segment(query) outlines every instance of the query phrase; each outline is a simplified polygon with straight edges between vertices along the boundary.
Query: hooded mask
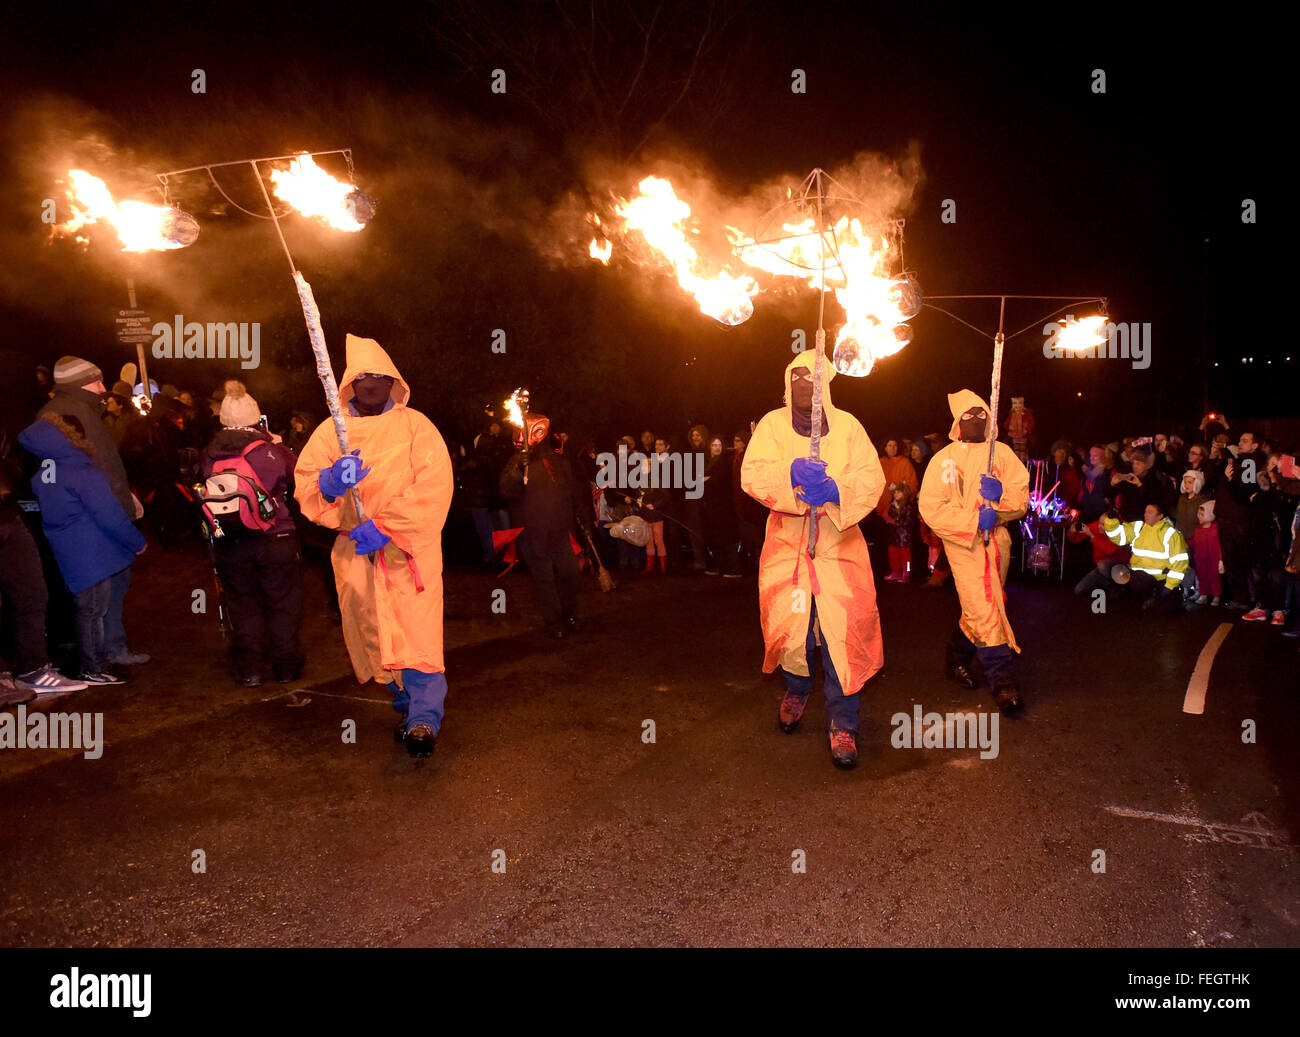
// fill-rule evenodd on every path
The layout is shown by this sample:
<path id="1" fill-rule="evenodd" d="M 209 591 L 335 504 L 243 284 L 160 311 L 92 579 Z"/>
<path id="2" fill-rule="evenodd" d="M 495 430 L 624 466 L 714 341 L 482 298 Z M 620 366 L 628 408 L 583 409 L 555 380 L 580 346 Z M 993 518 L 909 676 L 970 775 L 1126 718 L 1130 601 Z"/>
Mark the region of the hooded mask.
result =
<path id="1" fill-rule="evenodd" d="M 385 350 L 374 339 L 362 338 L 349 333 L 346 337 L 346 368 L 342 379 L 339 384 L 339 400 L 346 407 L 354 396 L 353 384 L 358 374 L 368 373 L 386 375 L 395 379 L 391 391 L 391 398 L 395 406 L 403 406 L 409 404 L 410 394 L 409 387 Z"/>
<path id="2" fill-rule="evenodd" d="M 990 409 L 985 401 L 971 390 L 964 389 L 954 393 L 950 393 L 947 397 L 950 410 L 954 420 L 949 432 L 949 439 L 955 442 L 960 441 L 972 442 L 987 441 L 987 425 L 981 437 L 970 440 L 965 439 L 962 434 L 961 421 L 961 416 L 969 410 L 976 407 L 982 407 L 986 413 L 991 415 Z M 997 431 L 995 426 L 993 438 L 997 439 Z"/>
<path id="3" fill-rule="evenodd" d="M 550 431 L 549 419 L 542 414 L 530 413 L 526 420 L 528 432 L 528 447 L 535 447 L 542 443 L 548 438 Z M 515 437 L 516 446 L 523 448 L 523 431 L 521 428 Z"/>
<path id="4" fill-rule="evenodd" d="M 785 369 L 785 380 L 784 403 L 790 413 L 792 426 L 797 433 L 803 436 L 809 436 L 811 432 L 811 410 L 801 412 L 794 407 L 792 399 L 791 374 L 798 367 L 806 368 L 810 373 L 815 371 L 815 349 L 800 352 Z M 822 425 L 821 434 L 825 435 L 829 430 L 830 416 L 834 414 L 836 409 L 831 401 L 830 383 L 836 374 L 833 364 L 827 359 L 823 366 L 822 413 Z"/>

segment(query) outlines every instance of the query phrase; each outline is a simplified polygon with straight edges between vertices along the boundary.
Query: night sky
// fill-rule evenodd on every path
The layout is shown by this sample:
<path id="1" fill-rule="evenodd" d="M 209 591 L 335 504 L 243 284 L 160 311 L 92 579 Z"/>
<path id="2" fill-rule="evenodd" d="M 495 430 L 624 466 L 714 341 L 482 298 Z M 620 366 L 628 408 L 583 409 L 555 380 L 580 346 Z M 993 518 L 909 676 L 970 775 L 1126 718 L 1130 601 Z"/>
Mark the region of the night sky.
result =
<path id="1" fill-rule="evenodd" d="M 840 5 L 643 3 L 504 6 L 366 3 L 345 14 L 285 12 L 254 4 L 117 8 L 76 22 L 41 8 L 8 15 L 2 89 L 7 206 L 0 214 L 4 351 L 30 366 L 76 351 L 114 372 L 132 356 L 112 338 L 128 272 L 150 313 L 263 323 L 263 365 L 244 378 L 279 425 L 290 406 L 325 412 L 283 254 L 268 226 L 225 208 L 201 177 L 176 185 L 179 200 L 204 226 L 198 244 L 182 252 L 126 259 L 107 237 L 81 253 L 64 240 L 47 245 L 40 200 L 63 195 L 56 179 L 74 162 L 105 178 L 117 196 L 156 201 L 151 172 L 303 149 L 353 147 L 359 184 L 380 199 L 379 217 L 359 235 L 332 234 L 300 219 L 285 225 L 298 264 L 315 288 L 336 359 L 346 330 L 379 338 L 414 385 L 414 400 L 453 440 L 472 436 L 483 406 L 523 383 L 560 428 L 602 437 L 651 426 L 681 435 L 691 421 L 736 429 L 778 403 L 792 327 L 814 327 L 817 300 L 810 290 L 785 303 L 759 296 L 754 319 L 735 330 L 717 326 L 666 280 L 618 263 L 606 270 L 572 253 L 586 231 L 573 204 L 675 162 L 735 196 L 777 176 L 796 184 L 815 165 L 831 170 L 868 150 L 898 159 L 917 147 L 923 176 L 907 214 L 906 259 L 927 292 L 1107 295 L 1113 320 L 1151 323 L 1152 365 L 1141 371 L 1122 360 L 1045 360 L 1037 330 L 1009 343 L 1002 394 L 1027 396 L 1043 435 L 1085 441 L 1196 425 L 1203 405 L 1258 420 L 1295 417 L 1296 345 L 1272 329 L 1288 296 L 1278 289 L 1278 148 L 1290 121 L 1277 118 L 1285 66 L 1279 29 L 1244 12 L 1220 24 L 1194 23 L 1191 14 L 1139 22 L 1130 8 L 955 14 L 916 5 L 846 14 Z M 966 386 L 987 394 L 992 343 L 928 310 L 914 321 L 914 343 L 861 380 L 835 379 L 836 401 L 858 414 L 873 439 L 947 429 L 945 393 Z M 159 379 L 208 392 L 233 372 L 213 360 L 158 365 Z M 1052 304 L 1014 303 L 1006 321 L 1012 331 L 1037 320 Z M 959 313 L 992 332 L 997 303 L 965 303 Z M 659 32 L 644 57 L 632 13 Z M 691 58 L 710 17 L 717 24 L 687 81 Z M 256 186 L 234 178 L 227 188 L 247 205 Z M 506 356 L 489 352 L 492 329 L 508 332 Z M 592 10 L 610 28 L 586 48 Z M 507 69 L 506 95 L 490 92 L 492 68 Z M 806 70 L 807 94 L 790 92 L 794 68 Z M 942 200 L 956 201 L 957 223 L 940 223 Z M 191 93 L 192 69 L 206 71 L 207 93 Z M 1258 223 L 1241 223 L 1245 198 L 1257 201 Z M 1091 90 L 1096 68 L 1106 71 L 1106 93 Z"/>

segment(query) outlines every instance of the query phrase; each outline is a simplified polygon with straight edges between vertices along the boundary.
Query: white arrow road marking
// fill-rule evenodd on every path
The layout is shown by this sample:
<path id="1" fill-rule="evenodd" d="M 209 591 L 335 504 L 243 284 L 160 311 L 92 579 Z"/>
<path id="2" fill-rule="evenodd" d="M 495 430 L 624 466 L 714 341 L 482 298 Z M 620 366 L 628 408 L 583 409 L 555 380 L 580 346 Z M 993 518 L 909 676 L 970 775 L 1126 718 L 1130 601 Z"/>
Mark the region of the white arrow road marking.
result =
<path id="1" fill-rule="evenodd" d="M 1210 671 L 1215 658 L 1223 642 L 1232 630 L 1234 625 L 1225 623 L 1220 625 L 1211 636 L 1201 651 L 1185 693 L 1183 712 L 1198 715 L 1203 715 Z"/>

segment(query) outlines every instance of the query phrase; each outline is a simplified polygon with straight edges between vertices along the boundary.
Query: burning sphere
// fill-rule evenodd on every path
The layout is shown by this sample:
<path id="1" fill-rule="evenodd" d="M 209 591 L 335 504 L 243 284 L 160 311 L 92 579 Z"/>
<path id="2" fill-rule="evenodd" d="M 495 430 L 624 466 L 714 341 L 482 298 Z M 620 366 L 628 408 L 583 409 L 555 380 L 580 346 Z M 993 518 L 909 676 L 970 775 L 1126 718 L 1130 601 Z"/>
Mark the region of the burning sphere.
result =
<path id="1" fill-rule="evenodd" d="M 853 377 L 863 377 L 869 374 L 874 366 L 875 358 L 870 348 L 852 336 L 844 336 L 837 341 L 833 355 L 833 362 L 836 372 Z"/>
<path id="2" fill-rule="evenodd" d="M 364 225 L 370 222 L 375 216 L 377 209 L 377 200 L 371 196 L 359 190 L 354 190 L 343 199 L 348 212 L 357 223 Z"/>
<path id="3" fill-rule="evenodd" d="M 900 321 L 910 320 L 918 314 L 922 308 L 923 298 L 919 285 L 914 278 L 909 276 L 894 282 L 889 291 L 889 299 L 896 305 Z"/>
<path id="4" fill-rule="evenodd" d="M 191 215 L 179 209 L 171 208 L 166 213 L 162 221 L 160 229 L 161 236 L 178 247 L 184 247 L 192 244 L 199 237 L 200 226 L 197 220 Z"/>

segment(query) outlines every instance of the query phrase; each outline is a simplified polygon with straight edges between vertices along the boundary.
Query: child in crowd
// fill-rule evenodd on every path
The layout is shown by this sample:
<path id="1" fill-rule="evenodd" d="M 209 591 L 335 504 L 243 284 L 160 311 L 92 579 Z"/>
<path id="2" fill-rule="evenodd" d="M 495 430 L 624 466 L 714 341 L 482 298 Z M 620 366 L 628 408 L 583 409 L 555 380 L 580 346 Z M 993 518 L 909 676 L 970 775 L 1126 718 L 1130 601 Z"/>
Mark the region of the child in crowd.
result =
<path id="1" fill-rule="evenodd" d="M 1221 574 L 1223 570 L 1222 557 L 1215 514 L 1215 505 L 1213 499 L 1202 502 L 1199 507 L 1197 516 L 1199 524 L 1194 532 L 1190 546 L 1194 568 L 1200 593 L 1196 604 L 1204 605 L 1207 601 L 1214 606 L 1219 606 L 1222 592 Z"/>
<path id="2" fill-rule="evenodd" d="M 1197 514 L 1200 506 L 1208 497 L 1204 493 L 1205 477 L 1202 471 L 1190 469 L 1183 473 L 1180 485 L 1180 494 L 1176 505 L 1174 518 L 1176 527 L 1190 545 L 1198 523 Z"/>
<path id="3" fill-rule="evenodd" d="M 888 582 L 906 582 L 911 549 L 911 531 L 915 516 L 915 493 L 907 483 L 897 482 L 891 486 L 892 499 L 886 520 L 890 525 L 889 555 L 891 572 L 885 577 Z"/>

